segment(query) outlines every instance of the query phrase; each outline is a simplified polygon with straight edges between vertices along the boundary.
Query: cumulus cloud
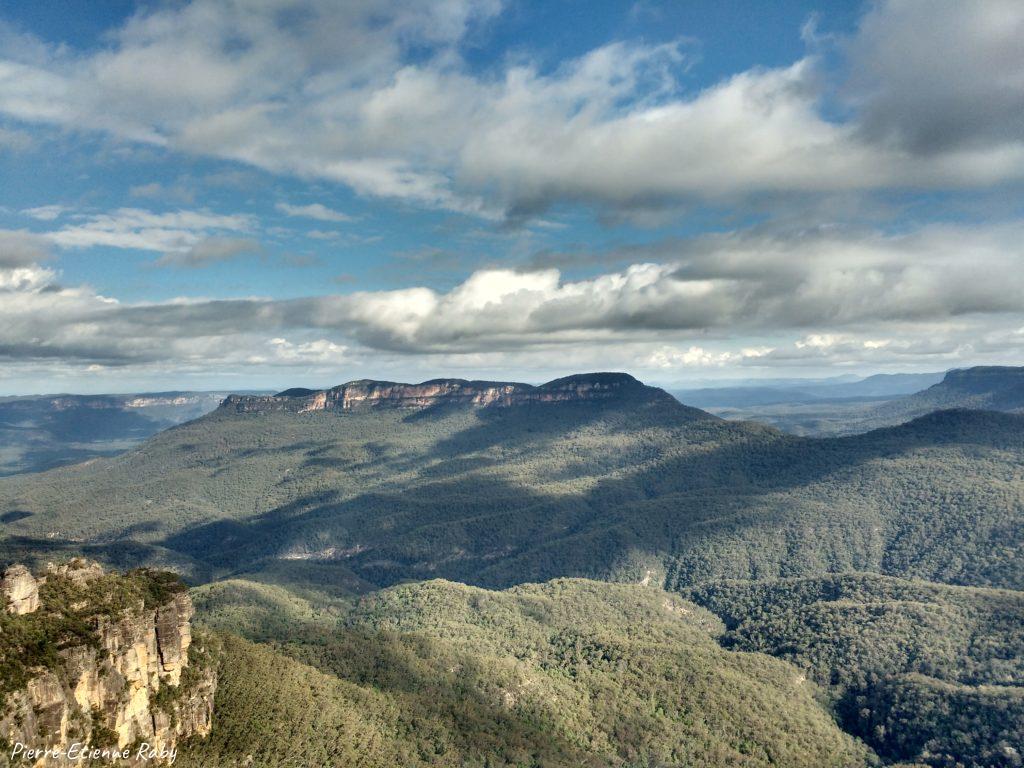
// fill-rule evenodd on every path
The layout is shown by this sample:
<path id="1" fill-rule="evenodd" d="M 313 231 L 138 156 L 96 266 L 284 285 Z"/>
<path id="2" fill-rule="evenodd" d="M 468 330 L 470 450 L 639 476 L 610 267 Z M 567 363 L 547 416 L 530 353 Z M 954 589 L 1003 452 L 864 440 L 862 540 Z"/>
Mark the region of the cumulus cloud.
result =
<path id="1" fill-rule="evenodd" d="M 971 187 L 1024 177 L 1021 37 L 1024 9 L 1017 1 L 889 0 L 871 5 L 854 37 L 841 43 L 847 79 L 838 89 L 812 56 L 780 68 L 744 71 L 694 94 L 680 76 L 690 63 L 685 45 L 618 42 L 595 49 L 550 71 L 521 57 L 483 77 L 460 56 L 468 34 L 501 10 L 497 0 L 463 0 L 426 4 L 395 0 L 340 4 L 323 0 L 275 0 L 254 4 L 194 0 L 136 14 L 99 49 L 80 52 L 11 33 L 0 56 L 0 112 L 19 120 L 86 128 L 188 152 L 241 161 L 271 171 L 340 182 L 360 192 L 488 217 L 531 215 L 556 202 L 580 200 L 604 207 L 631 208 L 694 198 L 882 189 Z"/>
<path id="2" fill-rule="evenodd" d="M 925 156 L 961 151 L 1005 149 L 1012 152 L 1019 148 L 1024 136 L 1024 7 L 1016 0 L 977 0 L 967 3 L 956 0 L 901 0 L 874 4 L 861 22 L 859 33 L 848 44 L 851 72 L 848 94 L 862 112 L 862 132 L 871 140 L 891 141 Z"/>
<path id="3" fill-rule="evenodd" d="M 785 66 L 745 70 L 695 91 L 683 75 L 693 63 L 687 43 L 614 42 L 553 65 L 520 53 L 479 72 L 462 55 L 476 31 L 503 9 L 497 0 L 453 0 L 428 4 L 406 0 L 262 0 L 258 3 L 187 0 L 142 8 L 90 49 L 51 44 L 10 29 L 0 29 L 0 149 L 18 151 L 47 139 L 38 124 L 105 134 L 178 152 L 232 160 L 272 172 L 345 184 L 357 192 L 497 220 L 535 217 L 551 205 L 581 202 L 609 215 L 661 212 L 698 201 L 829 199 L 877 190 L 955 190 L 1024 181 L 1024 6 L 1014 0 L 883 0 L 870 4 L 851 38 L 811 41 L 840 55 L 838 68 L 822 67 L 817 50 Z M 1024 352 L 1024 223 L 929 225 L 904 231 L 814 226 L 815 216 L 790 229 L 744 230 L 585 255 L 570 273 L 550 254 L 513 268 L 478 269 L 445 289 L 412 283 L 397 291 L 357 291 L 284 300 L 263 297 L 124 303 L 83 286 L 69 286 L 49 260 L 52 248 L 108 247 L 148 251 L 160 266 L 199 267 L 259 252 L 259 223 L 252 216 L 193 209 L 194 190 L 209 184 L 251 185 L 237 169 L 195 179 L 139 184 L 128 191 L 136 199 L 176 200 L 183 210 L 158 212 L 132 206 L 98 214 L 45 205 L 21 211 L 50 233 L 0 230 L 0 359 L 23 366 L 38 359 L 76 366 L 326 366 L 360 360 L 438 360 L 452 370 L 549 364 L 554 359 L 579 367 L 615 365 L 661 371 L 722 367 L 972 360 Z M 334 224 L 351 219 L 323 203 L 277 203 L 280 214 Z M 312 229 L 313 239 L 337 235 Z"/>
<path id="4" fill-rule="evenodd" d="M 744 231 L 658 245 L 659 258 L 583 279 L 566 280 L 557 268 L 522 272 L 506 269 L 480 269 L 446 292 L 422 286 L 280 300 L 258 297 L 234 300 L 198 299 L 126 304 L 83 287 L 60 286 L 54 271 L 29 262 L 46 251 L 14 251 L 0 267 L 0 357 L 13 362 L 49 359 L 117 367 L 169 363 L 185 366 L 326 365 L 367 355 L 379 359 L 443 359 L 455 367 L 502 354 L 509 359 L 593 359 L 656 371 L 722 367 L 825 364 L 830 362 L 955 361 L 1024 351 L 1024 276 L 1016 267 L 1024 257 L 1024 223 L 985 226 L 931 226 L 899 235 L 832 229 L 785 234 Z M 240 254 L 255 243 L 205 239 L 172 263 L 199 263 Z"/>
<path id="5" fill-rule="evenodd" d="M 781 235 L 746 232 L 709 236 L 657 247 L 661 262 L 635 263 L 625 269 L 582 280 L 565 281 L 556 268 L 522 273 L 503 269 L 478 271 L 446 294 L 424 288 L 357 294 L 323 302 L 320 315 L 329 323 L 333 313 L 368 345 L 395 350 L 468 350 L 585 339 L 595 341 L 609 334 L 655 337 L 660 333 L 752 334 L 769 329 L 868 328 L 877 325 L 939 322 L 976 315 L 1018 314 L 1024 292 L 1024 275 L 1014 267 L 1023 257 L 1024 229 L 1019 224 L 985 227 L 931 226 L 908 234 L 894 235 L 829 229 Z"/>
<path id="6" fill-rule="evenodd" d="M 22 230 L 0 230 L 0 270 L 17 267 L 25 267 L 45 261 L 51 257 L 51 245 L 44 237 Z"/>

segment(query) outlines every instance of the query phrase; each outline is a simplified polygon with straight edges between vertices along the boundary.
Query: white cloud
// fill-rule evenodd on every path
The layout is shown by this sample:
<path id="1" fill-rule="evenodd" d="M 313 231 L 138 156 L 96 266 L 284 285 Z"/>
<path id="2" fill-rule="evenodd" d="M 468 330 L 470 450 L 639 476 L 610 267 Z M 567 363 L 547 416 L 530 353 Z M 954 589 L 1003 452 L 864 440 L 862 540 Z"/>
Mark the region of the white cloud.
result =
<path id="1" fill-rule="evenodd" d="M 639 361 L 642 367 L 649 368 L 706 367 L 722 366 L 737 359 L 739 356 L 732 352 L 711 352 L 699 346 L 691 346 L 686 349 L 677 348 L 669 346 L 662 346 L 649 355 L 646 359 Z"/>
<path id="2" fill-rule="evenodd" d="M 350 222 L 354 220 L 352 216 L 327 207 L 319 203 L 304 205 L 293 205 L 281 202 L 275 205 L 277 210 L 291 217 L 301 217 L 328 222 Z"/>
<path id="3" fill-rule="evenodd" d="M 64 206 L 55 204 L 36 207 L 23 210 L 20 212 L 24 215 L 40 221 L 53 221 L 60 217 L 71 209 Z"/>
<path id="4" fill-rule="evenodd" d="M 0 269 L 30 266 L 48 260 L 51 255 L 51 245 L 44 237 L 22 230 L 0 230 Z"/>
<path id="5" fill-rule="evenodd" d="M 165 253 L 185 253 L 216 232 L 249 232 L 255 229 L 256 223 L 252 217 L 240 214 L 228 215 L 217 214 L 206 211 L 180 211 L 158 213 L 136 208 L 121 208 L 109 213 L 80 217 L 81 223 L 68 225 L 47 235 L 51 241 L 62 247 L 71 248 L 98 246 L 144 250 Z"/>
<path id="6" fill-rule="evenodd" d="M 56 273 L 30 261 L 46 254 L 45 241 L 19 232 L 0 237 L 0 289 L 0 356 L 13 362 L 47 359 L 105 365 L 147 365 L 163 362 L 199 367 L 245 366 L 260 358 L 274 363 L 363 359 L 381 361 L 432 357 L 460 368 L 472 360 L 516 359 L 538 361 L 601 359 L 626 367 L 666 371 L 695 367 L 819 365 L 870 360 L 879 365 L 897 361 L 987 359 L 1024 354 L 1024 337 L 1015 331 L 1024 325 L 1024 274 L 1014 267 L 1024 260 L 1024 223 L 983 227 L 933 226 L 899 236 L 834 229 L 770 235 L 754 231 L 710 236 L 658 247 L 663 258 L 583 279 L 567 281 L 557 269 L 524 272 L 502 269 L 479 270 L 446 292 L 421 286 L 292 299 L 185 300 L 127 305 L 83 287 L 60 287 Z M 180 252 L 166 263 L 194 265 L 247 253 L 255 242 L 212 237 Z M 208 221 L 184 216 L 164 223 Z"/>
<path id="7" fill-rule="evenodd" d="M 270 350 L 269 356 L 256 355 L 249 360 L 255 364 L 263 364 L 274 360 L 291 364 L 338 364 L 345 361 L 347 348 L 325 339 L 319 339 L 302 343 L 295 343 L 283 338 L 272 338 L 268 343 Z"/>
<path id="8" fill-rule="evenodd" d="M 891 0 L 871 5 L 855 38 L 840 45 L 849 74 L 845 88 L 836 89 L 812 57 L 789 66 L 745 71 L 693 94 L 679 77 L 689 62 L 683 45 L 609 44 L 547 72 L 522 57 L 486 76 L 474 73 L 459 55 L 467 34 L 501 9 L 497 2 L 462 0 L 430 4 L 385 0 L 342 4 L 320 0 L 271 0 L 255 5 L 196 0 L 137 14 L 99 50 L 77 52 L 21 36 L 0 59 L 0 111 L 17 119 L 107 132 L 184 151 L 237 160 L 275 172 L 341 182 L 362 193 L 485 216 L 530 215 L 558 201 L 573 200 L 626 209 L 694 198 L 915 188 L 968 188 L 1024 178 L 1024 54 L 1018 42 L 1024 26 L 1024 6 L 1014 0 L 983 0 L 972 3 Z"/>
<path id="9" fill-rule="evenodd" d="M 21 293 L 34 294 L 53 284 L 56 275 L 52 270 L 35 266 L 0 268 L 0 294 Z"/>

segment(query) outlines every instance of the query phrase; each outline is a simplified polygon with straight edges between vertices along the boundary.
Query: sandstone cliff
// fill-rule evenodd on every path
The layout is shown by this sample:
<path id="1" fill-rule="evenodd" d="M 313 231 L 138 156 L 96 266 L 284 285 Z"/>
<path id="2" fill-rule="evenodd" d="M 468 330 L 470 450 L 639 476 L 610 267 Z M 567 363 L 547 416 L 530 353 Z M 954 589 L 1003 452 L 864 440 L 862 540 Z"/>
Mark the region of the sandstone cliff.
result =
<path id="1" fill-rule="evenodd" d="M 38 581 L 22 565 L 9 568 L 2 583 L 9 610 L 0 627 L 0 689 L 3 695 L 0 736 L 5 743 L 0 765 L 9 760 L 16 746 L 52 752 L 19 764 L 42 766 L 82 765 L 69 751 L 76 744 L 127 752 L 128 758 L 114 761 L 125 765 L 169 762 L 180 738 L 209 733 L 216 680 L 207 640 L 193 642 L 190 621 L 194 609 L 182 585 L 166 575 L 140 571 L 121 576 L 105 573 L 94 562 L 74 561 L 65 566 L 51 566 Z M 25 593 L 34 590 L 36 608 L 25 612 Z M 150 748 L 149 759 L 140 759 L 138 750 L 144 743 Z"/>
<path id="2" fill-rule="evenodd" d="M 36 580 L 24 565 L 13 565 L 6 570 L 0 582 L 0 589 L 6 597 L 6 607 L 9 612 L 17 615 L 21 615 L 33 612 L 39 608 L 38 585 Z"/>
<path id="3" fill-rule="evenodd" d="M 380 407 L 420 409 L 446 404 L 492 407 L 504 407 L 527 404 L 601 401 L 639 395 L 653 400 L 671 397 L 661 390 L 645 386 L 627 373 L 594 373 L 566 377 L 538 386 L 512 382 L 469 381 L 458 379 L 439 379 L 413 384 L 366 380 L 354 381 L 325 390 L 291 389 L 272 396 L 253 396 L 231 395 L 222 402 L 222 409 L 244 413 L 251 412 L 283 411 L 299 413 L 326 410 L 351 410 L 363 407 Z"/>

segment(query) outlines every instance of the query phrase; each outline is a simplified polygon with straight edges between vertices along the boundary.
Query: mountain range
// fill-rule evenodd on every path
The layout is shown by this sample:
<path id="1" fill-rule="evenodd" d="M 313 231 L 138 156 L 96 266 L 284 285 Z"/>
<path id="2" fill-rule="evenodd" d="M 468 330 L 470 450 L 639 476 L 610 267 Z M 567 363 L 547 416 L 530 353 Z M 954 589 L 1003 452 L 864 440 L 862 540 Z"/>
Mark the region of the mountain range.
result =
<path id="1" fill-rule="evenodd" d="M 130 452 L 80 465 L 0 479 L 0 557 L 30 564 L 83 553 L 115 566 L 156 565 L 175 568 L 196 585 L 197 620 L 228 634 L 213 731 L 189 758 L 200 764 L 230 764 L 248 739 L 284 760 L 263 722 L 281 722 L 312 741 L 323 726 L 341 730 L 379 748 L 370 764 L 407 764 L 676 765 L 1012 765 L 1024 722 L 1020 635 L 1024 578 L 1024 415 L 959 407 L 925 411 L 908 422 L 844 437 L 801 438 L 761 424 L 722 420 L 621 373 L 571 376 L 539 386 L 444 379 L 412 385 L 361 380 L 330 389 L 227 397 L 216 411 L 160 433 Z M 1009 408 L 1015 402 L 1012 370 L 951 373 L 917 402 Z M 259 670 L 287 670 L 281 691 L 258 691 Z M 806 693 L 783 682 L 807 677 Z M 726 713 L 741 712 L 746 732 Z"/>
<path id="2" fill-rule="evenodd" d="M 940 374 L 880 374 L 853 382 L 829 380 L 821 382 L 789 380 L 767 385 L 736 387 L 722 387 L 673 391 L 674 395 L 683 402 L 703 408 L 729 420 L 752 420 L 771 425 L 793 434 L 816 437 L 858 434 L 882 427 L 897 425 L 940 409 L 964 408 L 1017 412 L 1024 410 L 1023 368 L 990 366 L 953 370 Z"/>
<path id="3" fill-rule="evenodd" d="M 135 446 L 163 429 L 198 417 L 215 409 L 229 392 L 163 392 L 116 395 L 77 395 L 65 394 L 0 398 L 0 476 L 24 472 L 34 472 L 104 456 L 114 455 Z"/>

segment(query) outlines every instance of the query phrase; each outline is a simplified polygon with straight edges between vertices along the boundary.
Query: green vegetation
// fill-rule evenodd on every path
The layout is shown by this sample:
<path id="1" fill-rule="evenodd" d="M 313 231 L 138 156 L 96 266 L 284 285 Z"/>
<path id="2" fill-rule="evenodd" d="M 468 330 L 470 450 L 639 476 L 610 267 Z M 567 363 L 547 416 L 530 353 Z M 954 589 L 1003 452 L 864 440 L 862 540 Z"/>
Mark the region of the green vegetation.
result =
<path id="1" fill-rule="evenodd" d="M 921 762 L 936 766 L 955 766 L 1015 768 L 1021 764 L 1020 746 L 1024 743 L 1024 689 L 1017 687 L 982 686 L 976 687 L 959 686 L 920 676 L 913 675 L 884 681 L 857 697 L 859 719 L 852 725 L 870 739 L 880 754 L 891 759 L 914 754 Z"/>
<path id="2" fill-rule="evenodd" d="M 999 413 L 943 412 L 894 428 L 848 438 L 821 440 L 793 438 L 760 426 L 723 422 L 663 398 L 628 397 L 620 400 L 492 409 L 448 408 L 411 412 L 385 409 L 348 412 L 238 414 L 221 412 L 161 434 L 137 451 L 81 467 L 0 481 L 0 514 L 19 514 L 3 527 L 0 552 L 13 559 L 30 553 L 42 558 L 65 550 L 57 534 L 75 541 L 71 547 L 123 567 L 141 563 L 176 567 L 196 581 L 261 571 L 280 562 L 325 562 L 343 565 L 348 582 L 384 586 L 404 580 L 440 577 L 492 587 L 565 576 L 640 580 L 648 570 L 674 589 L 724 578 L 757 579 L 868 571 L 951 583 L 1019 588 L 1024 584 L 1024 460 L 1024 418 Z"/>
<path id="3" fill-rule="evenodd" d="M 0 698 L 23 687 L 39 668 L 58 669 L 61 664 L 59 653 L 62 649 L 80 645 L 98 646 L 100 640 L 98 630 L 100 620 L 139 612 L 144 606 L 153 607 L 152 599 L 159 595 L 167 596 L 185 588 L 175 575 L 140 569 L 123 575 L 108 573 L 83 581 L 55 573 L 47 574 L 46 582 L 39 588 L 40 606 L 33 614 L 13 615 L 0 610 Z"/>
<path id="4" fill-rule="evenodd" d="M 296 628 L 306 625 L 317 625 L 327 628 L 336 627 L 340 619 L 352 606 L 345 600 L 313 603 L 283 587 L 241 579 L 230 579 L 198 587 L 193 593 L 193 602 L 204 623 L 208 626 L 241 634 L 250 639 L 263 642 L 288 637 Z"/>
<path id="5" fill-rule="evenodd" d="M 917 760 L 932 765 L 1015 766 L 1012 747 L 1024 742 L 1024 594 L 1014 591 L 955 587 L 869 575 L 849 575 L 762 583 L 730 581 L 689 590 L 685 595 L 722 617 L 728 628 L 721 641 L 728 648 L 766 653 L 791 661 L 832 692 L 836 709 L 846 730 L 861 736 L 885 759 Z"/>
<path id="6" fill-rule="evenodd" d="M 212 736 L 205 742 L 193 742 L 181 759 L 184 765 L 230 765 L 251 754 L 255 765 L 626 766 L 865 766 L 870 753 L 840 731 L 816 697 L 816 688 L 790 665 L 764 656 L 723 651 L 713 639 L 722 627 L 711 613 L 655 588 L 569 580 L 494 592 L 441 581 L 399 586 L 365 597 L 332 627 L 323 622 L 303 622 L 301 610 L 291 613 L 295 622 L 271 649 L 226 636 Z M 213 616 L 222 623 L 225 616 L 221 606 Z"/>
<path id="7" fill-rule="evenodd" d="M 294 765 L 290 741 L 308 745 L 310 758 L 329 764 L 366 754 L 365 764 L 574 765 L 820 765 L 826 752 L 857 766 L 870 758 L 835 728 L 834 719 L 885 758 L 945 768 L 1014 765 L 1021 725 L 1024 547 L 1024 416 L 959 410 L 931 413 L 909 423 L 851 437 L 811 440 L 753 424 L 729 423 L 680 405 L 655 390 L 634 387 L 617 399 L 485 409 L 445 406 L 416 411 L 390 409 L 300 413 L 221 411 L 161 434 L 136 451 L 83 466 L 0 480 L 0 555 L 15 561 L 83 551 L 118 566 L 172 565 L 200 584 L 194 600 L 208 627 L 245 636 L 246 642 L 225 636 L 219 728 L 195 753 L 196 764 L 233 764 L 248 739 L 267 765 Z M 565 577 L 644 583 L 644 587 L 571 580 L 515 587 Z M 682 594 L 724 620 L 658 591 L 657 585 Z M 819 704 L 812 688 L 796 682 L 801 673 L 819 685 Z"/>
<path id="8" fill-rule="evenodd" d="M 894 424 L 924 415 L 939 409 L 975 409 L 1014 412 L 1024 411 L 1024 367 L 1008 367 L 990 366 L 949 371 L 941 382 L 915 394 L 879 406 L 870 416 L 876 421 Z"/>

